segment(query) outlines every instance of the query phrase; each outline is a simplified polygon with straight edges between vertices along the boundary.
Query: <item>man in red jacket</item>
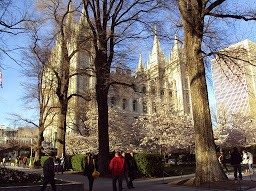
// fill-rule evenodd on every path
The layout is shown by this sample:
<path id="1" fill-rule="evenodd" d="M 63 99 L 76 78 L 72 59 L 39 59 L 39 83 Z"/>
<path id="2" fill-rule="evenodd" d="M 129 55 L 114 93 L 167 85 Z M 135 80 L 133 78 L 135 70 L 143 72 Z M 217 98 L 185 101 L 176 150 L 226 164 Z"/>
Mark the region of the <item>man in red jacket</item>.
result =
<path id="1" fill-rule="evenodd" d="M 127 170 L 128 168 L 127 164 L 125 163 L 125 159 L 122 157 L 121 156 L 120 152 L 116 151 L 115 153 L 115 157 L 110 161 L 109 168 L 112 173 L 112 181 L 113 191 L 117 191 L 117 187 L 116 184 L 118 180 L 119 190 L 120 191 L 122 191 L 122 178 L 124 174 L 124 170 Z"/>

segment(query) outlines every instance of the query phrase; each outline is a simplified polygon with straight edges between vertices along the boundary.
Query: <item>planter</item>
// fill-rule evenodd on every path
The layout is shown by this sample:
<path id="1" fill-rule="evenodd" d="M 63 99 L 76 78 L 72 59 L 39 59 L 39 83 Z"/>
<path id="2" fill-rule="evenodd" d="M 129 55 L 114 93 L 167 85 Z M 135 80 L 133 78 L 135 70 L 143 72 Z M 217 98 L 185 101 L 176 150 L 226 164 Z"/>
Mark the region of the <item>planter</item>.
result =
<path id="1" fill-rule="evenodd" d="M 57 184 L 56 185 L 57 191 L 69 191 L 73 190 L 76 191 L 84 191 L 84 184 L 79 182 L 69 181 L 64 181 L 67 183 Z M 18 191 L 16 190 L 23 191 L 40 191 L 42 185 L 33 185 L 29 186 L 16 186 L 4 187 L 0 187 L 0 191 Z M 46 189 L 44 190 L 47 191 L 52 191 L 51 185 L 49 184 L 48 184 Z"/>

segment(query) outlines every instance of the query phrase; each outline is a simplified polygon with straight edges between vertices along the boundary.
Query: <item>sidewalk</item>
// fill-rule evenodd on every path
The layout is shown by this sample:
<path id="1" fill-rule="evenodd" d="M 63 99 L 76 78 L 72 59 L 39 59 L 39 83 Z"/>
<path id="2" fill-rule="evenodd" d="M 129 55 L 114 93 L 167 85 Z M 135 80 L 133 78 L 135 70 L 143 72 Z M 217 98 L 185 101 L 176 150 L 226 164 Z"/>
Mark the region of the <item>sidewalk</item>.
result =
<path id="1" fill-rule="evenodd" d="M 164 178 L 144 179 L 138 179 L 134 181 L 134 184 L 135 188 L 130 190 L 135 191 L 210 191 L 208 190 L 215 191 L 220 191 L 220 189 L 212 189 L 210 183 L 207 188 L 193 187 L 184 186 L 168 184 L 168 183 L 178 179 L 184 179 L 193 177 L 195 175 L 183 175 L 185 176 L 169 177 Z M 105 178 L 101 177 L 103 178 L 96 179 L 94 183 L 94 191 L 112 191 L 112 182 L 111 178 Z M 74 181 L 83 182 L 85 186 L 85 191 L 88 191 L 88 182 L 87 177 L 81 175 L 69 174 L 64 174 L 62 175 L 56 175 L 56 179 L 57 178 L 65 180 L 70 180 Z M 252 175 L 254 176 L 244 176 L 244 180 L 249 180 L 256 181 L 256 175 Z M 124 181 L 123 184 L 124 190 L 128 190 Z M 255 188 L 247 190 L 248 191 L 256 191 L 256 187 Z M 233 179 L 233 175 L 228 175 L 231 180 Z M 238 190 L 244 190 L 243 186 Z M 226 191 L 230 191 L 233 189 L 228 189 Z M 223 188 L 222 191 L 225 191 Z"/>
<path id="2" fill-rule="evenodd" d="M 171 177 L 158 178 L 146 179 L 138 179 L 134 181 L 134 184 L 135 188 L 129 190 L 134 191 L 210 191 L 208 190 L 215 191 L 220 191 L 220 189 L 215 189 L 211 188 L 211 184 L 205 188 L 196 187 L 192 187 L 176 185 L 168 184 L 168 183 L 173 181 L 176 180 L 190 178 L 194 176 L 193 174 L 191 175 L 187 175 Z M 74 181 L 78 182 L 82 182 L 84 185 L 84 191 L 88 191 L 88 180 L 85 176 L 77 174 L 73 174 L 69 172 L 65 172 L 64 174 L 56 174 L 56 178 L 58 179 Z M 96 191 L 112 191 L 112 180 L 111 178 L 99 177 L 101 178 L 95 180 L 93 190 Z M 8 167 L 11 168 L 15 168 L 23 171 L 34 172 L 42 174 L 42 169 L 27 169 L 29 168 L 24 169 L 21 167 Z M 256 174 L 252 175 L 245 175 L 243 176 L 243 180 L 245 180 L 256 181 Z M 248 190 L 249 189 L 244 188 L 241 186 L 239 190 L 256 191 L 256 187 Z M 123 183 L 124 191 L 128 191 L 128 190 L 124 181 Z M 233 178 L 233 174 L 229 174 L 228 176 L 231 181 Z M 222 191 L 232 191 L 230 190 L 223 190 L 222 188 Z M 239 184 L 239 182 L 236 183 Z"/>

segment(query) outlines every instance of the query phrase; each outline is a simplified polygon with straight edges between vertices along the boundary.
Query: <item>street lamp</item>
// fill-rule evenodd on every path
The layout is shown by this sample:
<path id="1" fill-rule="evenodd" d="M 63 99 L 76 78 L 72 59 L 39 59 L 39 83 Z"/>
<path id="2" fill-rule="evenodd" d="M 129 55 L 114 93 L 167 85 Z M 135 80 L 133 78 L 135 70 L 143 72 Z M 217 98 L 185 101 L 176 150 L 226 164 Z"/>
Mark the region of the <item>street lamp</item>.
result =
<path id="1" fill-rule="evenodd" d="M 54 150 L 56 147 L 57 136 L 57 132 L 54 132 Z"/>
<path id="2" fill-rule="evenodd" d="M 33 150 L 32 147 L 33 139 L 31 137 L 31 145 L 30 158 L 29 167 L 32 167 L 32 154 Z"/>

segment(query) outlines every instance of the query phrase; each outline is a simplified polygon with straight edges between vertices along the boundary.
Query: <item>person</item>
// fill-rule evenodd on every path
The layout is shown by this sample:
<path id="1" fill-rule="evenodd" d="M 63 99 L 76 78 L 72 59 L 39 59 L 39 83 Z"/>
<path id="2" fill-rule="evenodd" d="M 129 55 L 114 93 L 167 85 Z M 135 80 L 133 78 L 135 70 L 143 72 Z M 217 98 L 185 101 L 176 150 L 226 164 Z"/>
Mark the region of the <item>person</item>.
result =
<path id="1" fill-rule="evenodd" d="M 243 150 L 242 153 L 243 153 L 242 156 L 242 164 L 246 165 L 245 174 L 248 174 L 249 173 L 248 164 L 248 158 L 246 150 Z"/>
<path id="2" fill-rule="evenodd" d="M 49 156 L 51 156 L 44 162 L 43 169 L 43 176 L 44 174 L 43 181 L 43 185 L 41 189 L 41 191 L 44 191 L 45 190 L 48 183 L 50 183 L 53 191 L 56 191 L 55 178 L 54 180 L 55 175 L 54 168 L 54 162 L 55 154 L 54 152 L 50 152 Z"/>
<path id="3" fill-rule="evenodd" d="M 28 159 L 27 160 L 27 156 L 24 156 L 22 160 L 23 164 L 23 168 L 26 168 Z"/>
<path id="4" fill-rule="evenodd" d="M 128 166 L 128 173 L 129 183 L 128 183 L 130 187 L 130 188 L 134 188 L 133 181 L 137 176 L 138 168 L 137 170 L 137 165 L 133 155 L 133 152 L 130 152 L 127 157 L 128 158 L 127 162 Z"/>
<path id="5" fill-rule="evenodd" d="M 125 159 L 121 157 L 121 156 L 120 152 L 116 151 L 115 154 L 114 158 L 111 159 L 109 166 L 109 168 L 112 174 L 112 181 L 113 191 L 117 191 L 117 186 L 116 184 L 118 180 L 118 185 L 119 191 L 122 191 L 122 179 L 124 172 L 124 170 L 127 170 L 128 168 L 127 164 L 125 163 Z"/>
<path id="6" fill-rule="evenodd" d="M 252 167 L 253 161 L 253 157 L 252 153 L 251 153 L 246 150 L 244 150 L 243 153 L 243 164 L 246 164 L 247 166 L 246 172 L 244 173 L 249 174 L 253 174 L 254 172 L 254 171 Z"/>
<path id="7" fill-rule="evenodd" d="M 123 169 L 125 170 L 124 171 L 123 178 L 125 179 L 128 190 L 129 189 L 132 187 L 129 185 L 128 176 L 128 170 Z M 126 164 L 128 164 L 127 161 L 128 163 L 125 151 L 121 151 L 121 158 L 122 156 L 125 160 Z"/>
<path id="8" fill-rule="evenodd" d="M 60 167 L 60 158 L 57 157 L 54 162 L 54 171 L 58 173 L 56 174 L 58 174 Z"/>
<path id="9" fill-rule="evenodd" d="M 5 167 L 6 157 L 3 157 L 2 161 L 3 167 Z"/>
<path id="10" fill-rule="evenodd" d="M 92 175 L 93 172 L 96 167 L 95 165 L 95 161 L 93 157 L 93 154 L 92 153 L 88 153 L 86 157 L 86 159 L 84 169 L 84 175 L 88 177 L 89 185 L 89 191 L 92 191 L 94 181 L 94 177 Z"/>
<path id="11" fill-rule="evenodd" d="M 234 146 L 233 151 L 231 154 L 230 162 L 234 169 L 234 177 L 236 181 L 237 179 L 237 173 L 239 173 L 239 179 L 242 180 L 241 166 L 242 158 L 241 154 L 238 151 L 237 147 L 235 147 Z"/>
<path id="12" fill-rule="evenodd" d="M 63 173 L 65 169 L 65 158 L 63 154 L 62 153 L 62 157 L 60 159 L 60 166 L 62 174 L 63 174 Z"/>
<path id="13" fill-rule="evenodd" d="M 20 167 L 21 163 L 21 159 L 20 155 L 18 156 L 17 157 L 18 163 L 18 167 Z"/>
<path id="14" fill-rule="evenodd" d="M 226 165 L 226 158 L 223 152 L 221 150 L 220 155 L 218 158 L 220 165 L 221 163 L 222 169 L 223 167 L 226 171 L 228 175 L 228 169 Z"/>

